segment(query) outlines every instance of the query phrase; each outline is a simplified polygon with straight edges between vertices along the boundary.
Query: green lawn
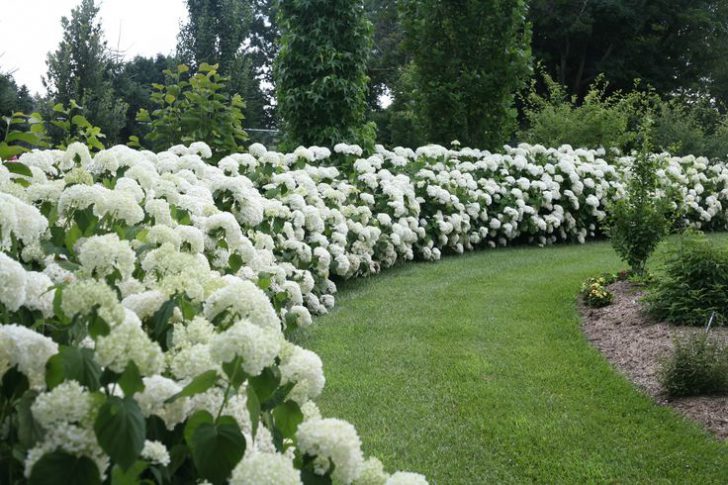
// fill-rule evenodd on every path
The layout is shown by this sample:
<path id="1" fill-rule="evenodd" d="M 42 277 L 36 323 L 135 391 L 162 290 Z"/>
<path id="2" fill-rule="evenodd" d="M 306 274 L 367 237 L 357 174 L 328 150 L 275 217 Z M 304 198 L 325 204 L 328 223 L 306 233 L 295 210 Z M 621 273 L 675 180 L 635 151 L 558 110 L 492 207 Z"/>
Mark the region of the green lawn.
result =
<path id="1" fill-rule="evenodd" d="M 588 245 L 494 250 L 448 258 L 438 263 L 407 264 L 370 279 L 348 282 L 339 294 L 336 308 L 297 339 L 301 345 L 320 353 L 328 383 L 318 402 L 323 414 L 354 422 L 362 438 L 365 453 L 380 457 L 389 471 L 401 469 L 424 473 L 434 484 L 532 483 L 684 483 L 707 484 L 728 482 L 728 447 L 668 409 L 656 406 L 621 377 L 583 337 L 575 309 L 576 294 L 583 279 L 599 272 L 621 268 L 608 243 Z"/>

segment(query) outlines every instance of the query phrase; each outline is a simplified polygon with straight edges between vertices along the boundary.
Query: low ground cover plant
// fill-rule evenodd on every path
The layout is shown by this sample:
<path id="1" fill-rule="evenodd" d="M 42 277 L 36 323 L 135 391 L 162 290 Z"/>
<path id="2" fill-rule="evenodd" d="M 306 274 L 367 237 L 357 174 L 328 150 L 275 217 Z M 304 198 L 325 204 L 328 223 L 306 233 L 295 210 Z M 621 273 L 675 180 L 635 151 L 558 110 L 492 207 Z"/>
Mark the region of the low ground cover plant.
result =
<path id="1" fill-rule="evenodd" d="M 667 247 L 666 258 L 650 286 L 645 301 L 648 311 L 657 318 L 681 325 L 705 325 L 713 315 L 718 324 L 724 324 L 728 318 L 728 249 L 723 244 L 712 241 L 699 233 L 689 232 Z"/>
<path id="2" fill-rule="evenodd" d="M 718 340 L 709 333 L 702 333 L 687 338 L 677 339 L 675 343 L 675 349 L 661 370 L 661 382 L 668 395 L 675 397 L 728 394 L 728 345 L 724 342 Z"/>
<path id="3" fill-rule="evenodd" d="M 613 302 L 614 294 L 606 288 L 620 278 L 619 274 L 606 273 L 599 276 L 589 278 L 581 285 L 580 293 L 583 302 L 588 306 L 596 308 L 607 306 Z"/>

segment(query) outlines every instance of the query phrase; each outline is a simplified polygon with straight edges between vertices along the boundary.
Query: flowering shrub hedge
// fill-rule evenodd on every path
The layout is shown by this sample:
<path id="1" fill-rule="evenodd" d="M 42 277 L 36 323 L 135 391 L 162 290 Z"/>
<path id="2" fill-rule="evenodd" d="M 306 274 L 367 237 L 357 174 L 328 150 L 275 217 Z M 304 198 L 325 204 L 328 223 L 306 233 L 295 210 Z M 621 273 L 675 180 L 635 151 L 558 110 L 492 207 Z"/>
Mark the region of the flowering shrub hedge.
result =
<path id="1" fill-rule="evenodd" d="M 66 151 L 35 151 L 0 166 L 0 473 L 12 481 L 36 483 L 127 483 L 140 477 L 156 483 L 307 483 L 426 484 L 422 476 L 401 472 L 389 476 L 376 458 L 364 459 L 355 429 L 344 421 L 322 417 L 313 402 L 325 384 L 320 357 L 286 340 L 292 330 L 310 325 L 313 314 L 323 314 L 334 305 L 335 279 L 375 273 L 398 262 L 413 259 L 438 260 L 443 253 L 518 242 L 542 244 L 584 240 L 599 234 L 606 204 L 622 195 L 630 158 L 605 162 L 604 152 L 523 146 L 497 154 L 468 149 L 452 150 L 435 146 L 387 151 L 380 147 L 374 157 L 362 158 L 358 146 L 300 148 L 288 155 L 267 151 L 261 144 L 208 165 L 211 149 L 201 142 L 156 154 L 118 146 L 91 156 L 85 146 L 73 143 Z M 685 222 L 703 228 L 725 228 L 728 167 L 689 157 L 679 159 L 660 154 L 659 180 Z"/>

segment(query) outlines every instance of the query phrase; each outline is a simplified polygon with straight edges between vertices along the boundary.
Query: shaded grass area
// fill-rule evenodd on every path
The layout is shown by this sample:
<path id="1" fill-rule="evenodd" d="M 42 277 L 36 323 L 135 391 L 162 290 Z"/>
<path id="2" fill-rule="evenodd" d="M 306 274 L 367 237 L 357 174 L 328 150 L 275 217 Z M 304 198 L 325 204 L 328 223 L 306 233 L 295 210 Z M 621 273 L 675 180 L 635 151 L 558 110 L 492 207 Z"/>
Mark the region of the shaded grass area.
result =
<path id="1" fill-rule="evenodd" d="M 728 447 L 670 410 L 656 405 L 615 372 L 582 335 L 574 304 L 581 281 L 599 272 L 618 270 L 621 266 L 606 242 L 580 246 L 504 249 L 448 258 L 436 264 L 408 264 L 371 279 L 351 281 L 342 287 L 335 309 L 298 338 L 300 344 L 319 353 L 323 360 L 328 384 L 318 403 L 324 415 L 345 418 L 357 426 L 366 453 L 378 456 L 389 470 L 403 469 L 423 473 L 436 484 L 531 483 L 725 483 L 728 475 Z"/>

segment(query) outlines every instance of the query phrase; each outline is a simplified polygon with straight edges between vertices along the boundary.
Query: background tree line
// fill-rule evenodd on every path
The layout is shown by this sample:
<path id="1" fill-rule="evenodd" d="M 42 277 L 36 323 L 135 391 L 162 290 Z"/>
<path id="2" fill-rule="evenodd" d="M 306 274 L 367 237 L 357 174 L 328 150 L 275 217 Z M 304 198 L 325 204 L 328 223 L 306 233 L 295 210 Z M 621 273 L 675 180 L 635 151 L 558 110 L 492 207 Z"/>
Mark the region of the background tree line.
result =
<path id="1" fill-rule="evenodd" d="M 281 128 L 282 143 L 331 144 L 341 141 L 415 146 L 430 142 L 446 144 L 457 138 L 464 144 L 493 149 L 510 141 L 611 145 L 629 149 L 633 127 L 648 111 L 655 119 L 656 143 L 679 152 L 691 150 L 721 157 L 728 152 L 728 144 L 719 142 L 728 131 L 725 114 L 728 98 L 728 1 L 700 0 L 185 0 L 189 17 L 180 30 L 175 54 L 127 60 L 107 46 L 99 21 L 99 8 L 96 0 L 84 0 L 62 21 L 64 36 L 56 50 L 47 55 L 46 97 L 33 99 L 24 86 L 18 86 L 10 73 L 0 74 L 0 113 L 6 115 L 15 111 L 50 113 L 55 104 L 77 102 L 90 122 L 103 130 L 108 143 L 123 143 L 149 129 L 149 122 L 138 119 L 138 112 L 155 110 L 154 87 L 170 82 L 164 71 L 183 63 L 191 67 L 189 77 L 204 64 L 216 65 L 228 100 L 238 93 L 244 100 L 242 127 L 249 129 Z"/>

